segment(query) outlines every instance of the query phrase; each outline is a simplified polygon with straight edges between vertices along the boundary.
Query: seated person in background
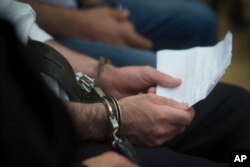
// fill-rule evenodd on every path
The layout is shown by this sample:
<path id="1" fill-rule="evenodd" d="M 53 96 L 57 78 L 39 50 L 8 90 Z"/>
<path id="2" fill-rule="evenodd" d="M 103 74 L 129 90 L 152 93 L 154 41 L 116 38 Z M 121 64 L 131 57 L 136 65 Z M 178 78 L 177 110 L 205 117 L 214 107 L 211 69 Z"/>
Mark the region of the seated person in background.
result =
<path id="1" fill-rule="evenodd" d="M 243 90 L 231 86 L 219 85 L 206 100 L 194 106 L 196 110 L 196 118 L 192 121 L 195 111 L 188 111 L 189 106 L 165 98 L 159 97 L 151 93 L 147 93 L 149 89 L 153 87 L 157 84 L 174 87 L 181 83 L 179 80 L 158 72 L 150 67 L 131 67 L 117 68 L 111 65 L 105 65 L 99 76 L 97 76 L 97 61 L 68 49 L 57 43 L 48 36 L 45 40 L 47 44 L 53 47 L 65 56 L 73 66 L 76 72 L 78 67 L 83 69 L 82 71 L 97 79 L 106 93 L 120 98 L 119 102 L 122 109 L 123 115 L 121 135 L 129 137 L 134 144 L 150 146 L 158 146 L 166 142 L 168 147 L 162 147 L 157 149 L 145 149 L 135 148 L 139 155 L 143 159 L 143 163 L 148 166 L 152 165 L 165 166 L 168 164 L 183 163 L 198 164 L 198 166 L 210 166 L 219 165 L 206 160 L 171 152 L 168 148 L 170 148 L 176 151 L 203 157 L 222 162 L 227 162 L 227 154 L 230 149 L 249 149 L 249 134 L 246 133 L 249 127 L 249 93 Z M 75 128 L 83 141 L 102 141 L 106 140 L 107 124 L 107 117 L 105 107 L 101 104 L 93 104 L 69 103 L 69 113 L 74 123 Z M 93 145 L 86 143 L 85 148 L 86 155 L 90 148 L 95 151 L 95 155 L 103 151 L 104 146 L 96 143 Z M 32 39 L 38 40 L 37 33 L 32 29 L 37 26 L 31 24 L 31 32 L 27 35 Z M 182 132 L 189 123 L 191 124 L 184 133 L 171 140 L 174 136 Z M 6 12 L 18 12 L 18 10 L 9 10 Z M 25 31 L 19 31 L 19 34 L 23 35 Z M 182 158 L 182 162 L 173 160 Z M 92 155 L 91 151 L 86 158 Z M 244 122 L 243 126 L 238 122 Z M 171 155 L 176 158 L 168 158 Z M 152 156 L 159 157 L 151 159 Z M 146 93 L 136 95 L 141 92 Z M 219 144 L 223 141 L 224 145 Z M 23 41 L 27 40 L 26 36 Z M 133 79 L 133 83 L 129 82 Z"/>
<path id="2" fill-rule="evenodd" d="M 33 0 L 22 0 L 31 4 L 37 14 L 38 24 L 44 29 L 58 39 L 63 44 L 77 51 L 91 56 L 97 59 L 103 55 L 112 60 L 113 64 L 117 66 L 134 65 L 149 65 L 154 67 L 156 64 L 155 53 L 149 50 L 170 49 L 176 49 L 187 48 L 195 46 L 206 46 L 215 44 L 217 40 L 217 19 L 213 12 L 206 6 L 196 1 L 176 1 L 168 0 L 164 1 L 136 0 L 121 0 L 117 1 L 125 8 L 121 10 L 103 6 L 84 9 L 77 8 L 77 0 L 69 0 L 65 1 L 57 0 L 43 0 L 39 1 Z M 85 3 L 96 3 L 88 0 L 78 0 L 87 6 Z"/>

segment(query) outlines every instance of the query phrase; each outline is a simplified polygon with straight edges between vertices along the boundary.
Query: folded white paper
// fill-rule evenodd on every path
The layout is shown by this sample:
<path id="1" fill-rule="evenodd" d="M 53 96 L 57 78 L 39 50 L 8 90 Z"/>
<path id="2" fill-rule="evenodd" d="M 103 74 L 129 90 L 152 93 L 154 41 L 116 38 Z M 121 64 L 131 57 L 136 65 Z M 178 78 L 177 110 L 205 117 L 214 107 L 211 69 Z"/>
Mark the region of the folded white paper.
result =
<path id="1" fill-rule="evenodd" d="M 182 50 L 162 50 L 157 52 L 157 69 L 162 72 L 179 78 L 182 80 L 182 84 L 175 88 L 168 88 L 157 85 L 157 95 L 158 95 L 173 99 L 180 102 L 186 102 L 191 106 L 203 99 L 209 94 L 218 82 L 231 62 L 232 52 L 232 35 L 229 31 L 226 36 L 224 40 L 220 42 L 216 45 L 212 47 L 195 47 L 190 49 Z"/>

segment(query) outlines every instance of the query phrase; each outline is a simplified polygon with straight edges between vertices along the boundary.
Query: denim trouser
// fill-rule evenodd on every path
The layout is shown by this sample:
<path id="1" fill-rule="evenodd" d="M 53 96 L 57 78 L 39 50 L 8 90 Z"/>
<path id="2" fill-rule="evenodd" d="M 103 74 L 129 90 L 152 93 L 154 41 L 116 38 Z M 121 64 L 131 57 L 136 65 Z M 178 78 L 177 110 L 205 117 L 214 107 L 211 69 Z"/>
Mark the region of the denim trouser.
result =
<path id="1" fill-rule="evenodd" d="M 161 49 L 181 49 L 196 46 L 206 46 L 215 44 L 217 40 L 217 20 L 214 14 L 207 6 L 195 1 L 189 0 L 119 0 L 122 6 L 130 10 L 131 14 L 130 20 L 132 21 L 135 26 L 137 31 L 144 36 L 150 39 L 154 42 L 154 47 L 153 51 L 142 50 L 130 48 L 124 48 L 97 41 L 92 41 L 80 39 L 60 39 L 61 43 L 75 50 L 93 57 L 97 59 L 102 56 L 111 59 L 113 64 L 117 66 L 136 65 L 150 65 L 155 67 L 156 61 L 155 51 Z"/>

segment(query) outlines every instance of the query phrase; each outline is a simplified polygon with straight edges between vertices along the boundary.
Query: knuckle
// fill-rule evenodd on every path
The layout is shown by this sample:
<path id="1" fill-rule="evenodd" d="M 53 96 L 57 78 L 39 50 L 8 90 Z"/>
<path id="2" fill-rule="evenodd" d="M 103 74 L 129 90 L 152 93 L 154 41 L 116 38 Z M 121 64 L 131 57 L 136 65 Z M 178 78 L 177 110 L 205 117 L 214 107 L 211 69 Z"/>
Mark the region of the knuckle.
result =
<path id="1" fill-rule="evenodd" d="M 172 129 L 171 130 L 169 129 L 167 130 L 158 128 L 154 130 L 155 131 L 151 133 L 149 143 L 148 141 L 148 146 L 151 147 L 157 147 L 170 140 L 175 136 L 176 136 L 177 132 Z"/>
<path id="2" fill-rule="evenodd" d="M 167 137 L 170 133 L 167 129 L 168 128 L 164 128 L 160 126 L 156 126 L 158 127 L 155 127 L 151 133 L 152 138 L 156 141 L 157 141 L 157 139 L 163 138 Z"/>
<path id="3" fill-rule="evenodd" d="M 162 112 L 157 112 L 153 115 L 155 116 L 155 120 L 160 123 L 163 122 L 167 123 L 165 122 L 167 122 L 169 118 L 166 113 Z"/>
<path id="4" fill-rule="evenodd" d="M 165 130 L 163 128 L 157 127 L 153 130 L 152 135 L 153 136 L 155 137 L 153 138 L 159 138 L 163 136 L 164 136 L 165 132 Z"/>
<path id="5" fill-rule="evenodd" d="M 167 132 L 166 133 L 167 135 L 165 136 L 170 136 L 168 137 L 174 136 L 178 134 L 182 131 L 183 127 L 184 126 L 178 126 L 170 125 L 168 128 Z"/>

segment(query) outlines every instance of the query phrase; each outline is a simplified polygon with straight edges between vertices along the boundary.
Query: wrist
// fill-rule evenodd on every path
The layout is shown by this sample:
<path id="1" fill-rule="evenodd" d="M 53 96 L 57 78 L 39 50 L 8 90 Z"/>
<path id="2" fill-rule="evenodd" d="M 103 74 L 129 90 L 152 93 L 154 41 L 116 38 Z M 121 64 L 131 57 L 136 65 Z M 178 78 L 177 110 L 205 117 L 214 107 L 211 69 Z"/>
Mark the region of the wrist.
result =
<path id="1" fill-rule="evenodd" d="M 76 103 L 70 102 L 69 104 L 68 102 L 69 113 L 71 117 L 73 125 L 80 140 L 90 140 L 103 141 L 107 139 L 106 136 L 108 128 L 107 124 L 108 118 L 105 106 L 104 105 L 100 103 L 90 104 Z"/>
<path id="2" fill-rule="evenodd" d="M 133 116 L 133 112 L 127 112 L 129 111 L 133 111 L 130 109 L 130 105 L 125 104 L 127 103 L 127 98 L 122 98 L 124 99 L 120 99 L 119 102 L 123 117 L 121 122 L 121 126 L 120 133 L 122 136 L 129 136 L 131 132 L 131 131 L 133 128 L 131 130 L 130 126 L 132 119 L 128 119 L 129 115 L 132 114 Z M 133 117 L 134 116 L 130 117 L 133 118 Z"/>
<path id="3" fill-rule="evenodd" d="M 102 98 L 102 102 L 106 108 L 107 113 L 108 117 L 108 123 L 107 138 L 113 138 L 111 139 L 116 140 L 118 137 L 120 133 L 122 117 L 122 114 L 121 109 L 119 103 L 115 97 L 111 96 L 105 96 L 103 97 Z"/>
<path id="4" fill-rule="evenodd" d="M 117 67 L 116 69 L 116 67 L 110 64 L 105 64 L 101 66 L 99 64 L 96 71 L 96 73 L 95 82 L 97 86 L 101 88 L 105 93 L 110 92 L 110 90 L 108 90 L 114 86 L 114 84 L 113 76 L 117 77 L 116 72 Z"/>

